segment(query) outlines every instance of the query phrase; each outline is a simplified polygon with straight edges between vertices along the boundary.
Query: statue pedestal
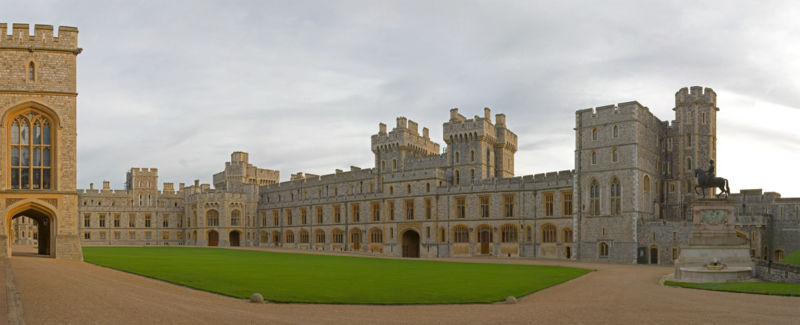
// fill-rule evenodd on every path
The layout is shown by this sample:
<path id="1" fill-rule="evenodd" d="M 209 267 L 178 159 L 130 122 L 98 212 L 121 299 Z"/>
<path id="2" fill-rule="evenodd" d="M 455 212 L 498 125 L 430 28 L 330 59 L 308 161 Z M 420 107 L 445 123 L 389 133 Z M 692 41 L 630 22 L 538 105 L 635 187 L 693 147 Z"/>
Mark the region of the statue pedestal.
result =
<path id="1" fill-rule="evenodd" d="M 748 247 L 744 238 L 738 237 L 734 228 L 735 222 L 735 206 L 733 201 L 714 199 L 693 201 L 690 206 L 693 223 L 688 246 L 682 247 L 679 258 L 675 263 L 675 280 L 685 282 L 722 282 L 747 280 L 751 277 L 753 267 Z"/>

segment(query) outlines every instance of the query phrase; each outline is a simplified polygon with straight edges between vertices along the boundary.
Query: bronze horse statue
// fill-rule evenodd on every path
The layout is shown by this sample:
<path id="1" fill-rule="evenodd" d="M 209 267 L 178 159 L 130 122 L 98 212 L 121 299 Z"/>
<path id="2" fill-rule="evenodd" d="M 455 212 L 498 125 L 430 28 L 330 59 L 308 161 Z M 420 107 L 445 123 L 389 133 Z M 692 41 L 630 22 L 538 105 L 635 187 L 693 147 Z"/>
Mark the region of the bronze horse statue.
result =
<path id="1" fill-rule="evenodd" d="M 695 192 L 698 194 L 702 194 L 703 198 L 705 198 L 705 188 L 719 188 L 721 192 L 715 196 L 719 198 L 724 194 L 726 198 L 730 195 L 730 191 L 727 179 L 720 177 L 715 177 L 712 175 L 707 174 L 704 170 L 700 168 L 695 168 L 695 176 L 698 181 L 698 185 L 695 186 Z M 698 193 L 698 188 L 702 190 Z"/>

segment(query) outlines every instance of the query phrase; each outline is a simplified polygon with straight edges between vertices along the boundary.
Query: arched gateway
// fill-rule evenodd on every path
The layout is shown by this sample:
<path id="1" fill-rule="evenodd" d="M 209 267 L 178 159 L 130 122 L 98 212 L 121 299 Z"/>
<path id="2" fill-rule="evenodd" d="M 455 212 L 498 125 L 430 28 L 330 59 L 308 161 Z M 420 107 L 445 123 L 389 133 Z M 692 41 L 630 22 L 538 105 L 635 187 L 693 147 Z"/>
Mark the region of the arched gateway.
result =
<path id="1" fill-rule="evenodd" d="M 420 236 L 416 231 L 412 230 L 408 230 L 403 233 L 402 240 L 402 251 L 403 257 L 412 257 L 416 258 L 420 257 Z"/>
<path id="2" fill-rule="evenodd" d="M 62 26 L 58 28 L 58 37 L 53 37 L 53 26 L 36 25 L 34 31 L 38 38 L 29 37 L 29 26 L 25 24 L 13 24 L 13 34 L 9 40 L 0 44 L 0 62 L 4 62 L 6 71 L 0 75 L 0 211 L 5 217 L 0 232 L 0 257 L 11 255 L 13 235 L 12 219 L 24 216 L 36 220 L 39 239 L 38 253 L 57 258 L 82 259 L 79 236 L 88 237 L 92 234 L 78 234 L 78 224 L 85 221 L 78 215 L 78 194 L 76 188 L 76 58 L 81 51 L 77 46 L 77 28 Z M 7 25 L 1 23 L 0 27 L 5 35 Z"/>

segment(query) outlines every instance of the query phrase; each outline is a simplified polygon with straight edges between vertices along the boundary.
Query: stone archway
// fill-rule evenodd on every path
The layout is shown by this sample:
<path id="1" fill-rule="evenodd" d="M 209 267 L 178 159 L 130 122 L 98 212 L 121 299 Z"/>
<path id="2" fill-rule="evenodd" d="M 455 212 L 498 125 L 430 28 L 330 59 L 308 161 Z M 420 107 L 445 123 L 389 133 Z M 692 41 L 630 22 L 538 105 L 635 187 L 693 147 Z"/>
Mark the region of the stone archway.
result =
<path id="1" fill-rule="evenodd" d="M 230 246 L 235 247 L 241 246 L 240 245 L 240 238 L 241 236 L 239 231 L 234 230 L 229 233 L 229 240 Z"/>
<path id="2" fill-rule="evenodd" d="M 7 256 L 11 256 L 12 245 L 14 238 L 12 224 L 13 220 L 20 217 L 27 217 L 36 221 L 37 225 L 38 237 L 37 254 L 52 257 L 56 257 L 56 213 L 45 207 L 37 204 L 29 203 L 10 210 L 6 218 L 7 250 Z"/>
<path id="3" fill-rule="evenodd" d="M 402 236 L 402 256 L 416 258 L 420 257 L 420 237 L 418 233 L 414 230 L 406 230 Z"/>

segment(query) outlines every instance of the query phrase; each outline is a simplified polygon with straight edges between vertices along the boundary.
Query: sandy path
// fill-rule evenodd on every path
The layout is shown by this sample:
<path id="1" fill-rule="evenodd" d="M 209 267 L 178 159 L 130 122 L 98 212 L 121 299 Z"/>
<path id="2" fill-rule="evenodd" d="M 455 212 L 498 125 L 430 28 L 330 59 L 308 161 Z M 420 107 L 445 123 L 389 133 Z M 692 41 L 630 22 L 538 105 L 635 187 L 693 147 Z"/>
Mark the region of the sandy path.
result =
<path id="1" fill-rule="evenodd" d="M 800 318 L 800 298 L 726 293 L 666 287 L 657 284 L 660 278 L 671 271 L 669 267 L 536 261 L 524 260 L 464 259 L 471 262 L 479 261 L 533 264 L 555 264 L 584 267 L 598 270 L 578 279 L 536 293 L 513 305 L 358 306 L 348 305 L 252 304 L 240 300 L 185 288 L 81 262 L 22 256 L 15 256 L 10 260 L 22 299 L 26 322 L 32 324 L 70 323 L 76 324 L 109 323 L 125 324 L 158 323 L 271 323 L 429 323 L 445 324 L 454 323 L 691 323 L 796 323 Z"/>

